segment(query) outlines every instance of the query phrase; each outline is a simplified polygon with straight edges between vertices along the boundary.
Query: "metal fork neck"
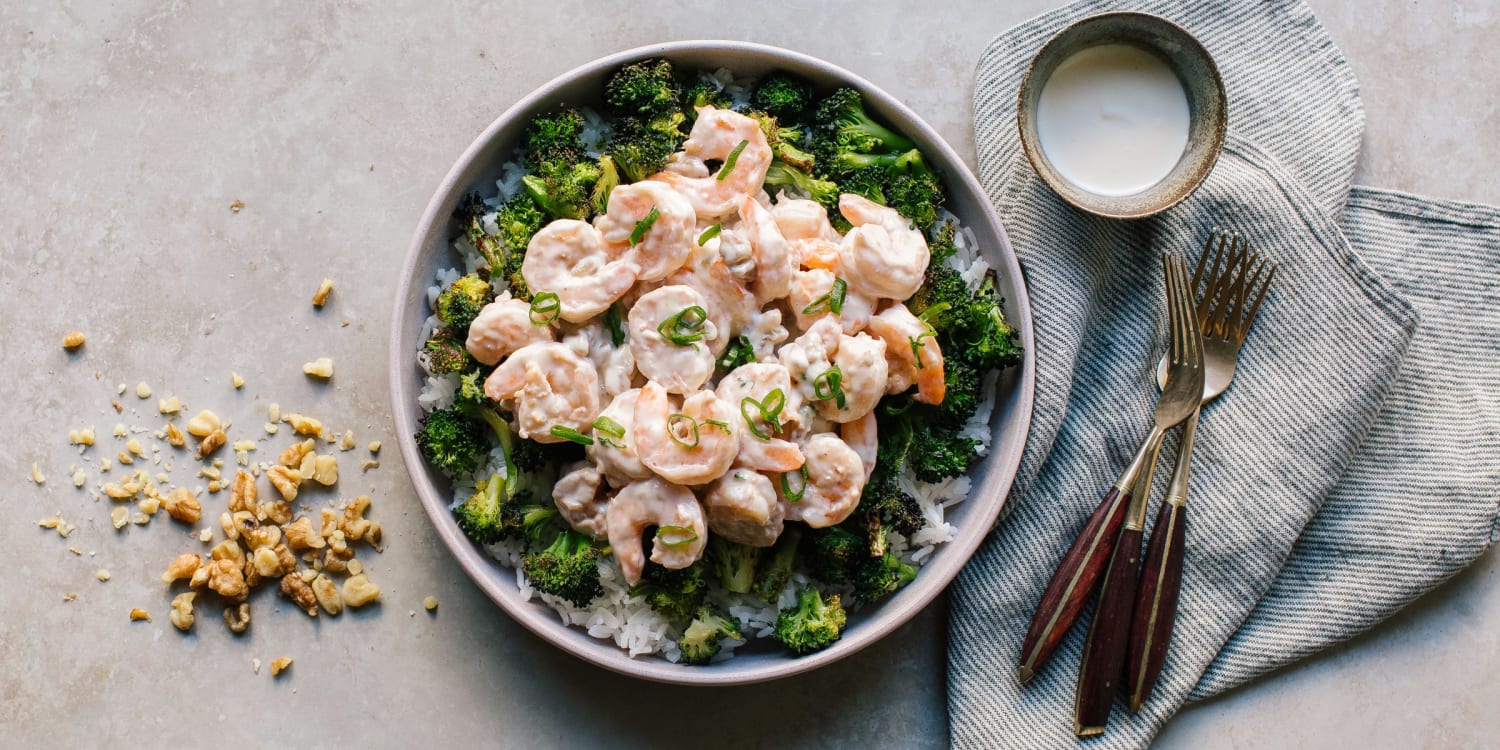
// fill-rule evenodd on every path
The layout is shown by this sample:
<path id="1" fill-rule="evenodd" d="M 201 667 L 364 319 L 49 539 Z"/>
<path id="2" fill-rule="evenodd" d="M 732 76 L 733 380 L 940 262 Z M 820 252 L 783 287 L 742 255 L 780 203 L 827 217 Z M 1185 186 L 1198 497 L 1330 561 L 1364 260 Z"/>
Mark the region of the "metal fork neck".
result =
<path id="1" fill-rule="evenodd" d="M 1166 429 L 1159 426 L 1155 426 L 1129 464 L 1117 480 L 1114 486 L 1121 494 L 1130 497 L 1126 512 L 1125 527 L 1134 530 L 1143 530 L 1147 501 L 1149 497 L 1150 485 L 1154 477 L 1154 467 Z"/>

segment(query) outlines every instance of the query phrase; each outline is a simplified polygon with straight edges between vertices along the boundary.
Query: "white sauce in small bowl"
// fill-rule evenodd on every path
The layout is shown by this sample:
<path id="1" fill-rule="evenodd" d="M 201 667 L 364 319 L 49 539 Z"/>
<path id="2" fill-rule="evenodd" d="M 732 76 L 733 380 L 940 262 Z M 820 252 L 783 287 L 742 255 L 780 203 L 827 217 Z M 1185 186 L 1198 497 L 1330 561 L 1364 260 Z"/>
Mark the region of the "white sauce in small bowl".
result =
<path id="1" fill-rule="evenodd" d="M 1036 119 L 1038 138 L 1047 159 L 1062 177 L 1088 192 L 1104 196 L 1124 196 L 1142 192 L 1168 176 L 1186 149 L 1190 122 L 1189 106 L 1184 89 L 1174 72 L 1159 58 L 1138 48 L 1120 43 L 1086 48 L 1063 61 L 1046 81 L 1039 98 Z"/>

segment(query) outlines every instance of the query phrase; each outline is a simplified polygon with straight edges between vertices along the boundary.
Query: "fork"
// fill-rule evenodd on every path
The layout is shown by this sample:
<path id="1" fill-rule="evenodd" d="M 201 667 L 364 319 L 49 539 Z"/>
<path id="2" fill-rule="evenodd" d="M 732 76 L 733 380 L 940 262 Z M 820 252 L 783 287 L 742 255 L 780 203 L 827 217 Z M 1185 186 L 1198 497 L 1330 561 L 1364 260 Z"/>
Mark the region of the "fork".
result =
<path id="1" fill-rule="evenodd" d="M 1157 405 L 1154 427 L 1123 473 L 1105 495 L 1057 567 L 1038 604 L 1024 641 L 1017 678 L 1023 684 L 1029 681 L 1052 654 L 1078 617 L 1114 550 L 1131 501 L 1131 492 L 1144 468 L 1154 463 L 1164 433 L 1187 418 L 1196 406 L 1202 392 L 1201 342 L 1186 282 L 1186 268 L 1180 259 L 1164 256 L 1164 269 L 1167 279 L 1169 318 L 1172 330 L 1169 351 L 1175 364 Z M 1193 360 L 1188 360 L 1189 348 L 1193 350 Z"/>
<path id="2" fill-rule="evenodd" d="M 1154 428 L 1132 465 L 1115 485 L 1130 497 L 1123 516 L 1123 525 L 1114 541 L 1080 664 L 1075 705 L 1075 733 L 1082 738 L 1103 733 L 1124 670 L 1131 619 L 1139 581 L 1142 538 L 1147 504 L 1157 455 L 1164 433 L 1189 418 L 1201 405 L 1204 383 L 1203 345 L 1185 264 L 1180 257 L 1163 255 L 1169 325 L 1168 345 L 1169 372 L 1156 408 Z M 1137 464 L 1143 465 L 1137 476 L 1129 476 Z"/>
<path id="3" fill-rule="evenodd" d="M 1163 666 L 1173 629 L 1183 566 L 1187 492 L 1191 458 L 1200 411 L 1196 411 L 1184 424 L 1173 475 L 1153 528 L 1146 555 L 1129 643 L 1126 683 L 1131 711 L 1138 711 L 1149 696 Z M 1204 404 L 1225 393 L 1235 373 L 1238 353 L 1253 325 L 1277 268 L 1250 250 L 1238 235 L 1216 230 L 1207 241 L 1192 279 L 1192 289 L 1196 293 L 1208 263 L 1208 279 L 1195 311 L 1203 334 L 1205 376 Z M 1164 357 L 1157 369 L 1158 382 L 1164 387 L 1170 369 Z"/>

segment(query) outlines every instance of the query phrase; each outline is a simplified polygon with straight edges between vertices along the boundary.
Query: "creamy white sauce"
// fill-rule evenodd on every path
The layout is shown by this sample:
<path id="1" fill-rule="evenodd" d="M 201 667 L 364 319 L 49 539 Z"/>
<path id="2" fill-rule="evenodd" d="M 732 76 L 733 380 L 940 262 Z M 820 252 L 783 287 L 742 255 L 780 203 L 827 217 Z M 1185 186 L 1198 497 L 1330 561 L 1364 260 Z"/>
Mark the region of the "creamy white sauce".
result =
<path id="1" fill-rule="evenodd" d="M 1041 148 L 1054 168 L 1067 180 L 1088 192 L 1108 196 L 1130 195 L 1146 190 L 1170 174 L 1187 145 L 1190 116 L 1186 95 L 1178 78 L 1162 60 L 1138 48 L 1114 43 L 1085 49 L 1066 59 L 1045 82 L 1038 102 L 1037 127 Z"/>

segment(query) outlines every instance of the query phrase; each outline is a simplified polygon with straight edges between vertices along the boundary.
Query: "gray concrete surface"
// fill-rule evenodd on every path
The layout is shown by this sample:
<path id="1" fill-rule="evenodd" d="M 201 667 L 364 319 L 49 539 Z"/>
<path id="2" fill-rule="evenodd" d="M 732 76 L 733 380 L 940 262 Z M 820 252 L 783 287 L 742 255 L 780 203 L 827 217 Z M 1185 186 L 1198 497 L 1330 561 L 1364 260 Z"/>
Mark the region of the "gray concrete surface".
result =
<path id="1" fill-rule="evenodd" d="M 86 460 L 118 451 L 113 424 L 160 426 L 152 401 L 122 396 L 123 416 L 108 407 L 117 383 L 140 383 L 236 420 L 235 434 L 254 438 L 272 400 L 394 446 L 386 403 L 385 334 L 395 269 L 421 207 L 453 159 L 499 110 L 554 74 L 610 51 L 664 39 L 720 36 L 769 42 L 816 54 L 857 71 L 906 100 L 969 155 L 971 69 L 983 45 L 1000 30 L 1054 4 L 1043 0 L 922 5 L 875 1 L 836 12 L 806 2 L 777 7 L 708 2 L 686 15 L 673 3 L 588 4 L 564 0 L 542 4 L 21 2 L 0 5 L 0 323 L 0 370 L 12 393 L 0 515 L 0 556 L 10 577 L 0 589 L 0 744 L 18 747 L 341 746 L 500 746 L 935 747 L 947 745 L 942 670 L 944 605 L 938 604 L 878 647 L 817 674 L 765 686 L 698 691 L 633 682 L 571 660 L 520 629 L 473 589 L 430 532 L 393 449 L 380 469 L 360 475 L 356 453 L 343 454 L 339 496 L 370 492 L 389 542 L 384 555 L 361 554 L 385 592 L 382 606 L 312 623 L 269 592 L 255 596 L 252 632 L 235 639 L 207 609 L 193 637 L 172 630 L 158 573 L 171 555 L 201 546 L 170 520 L 115 532 L 106 506 L 71 488 L 67 429 L 96 424 L 101 438 Z M 1478 747 L 1494 742 L 1500 588 L 1493 554 L 1392 622 L 1346 646 L 1182 714 L 1161 737 L 1160 747 Z M 1361 182 L 1500 204 L 1500 142 L 1495 137 L 1500 3 L 1479 1 L 1377 2 L 1315 0 L 1313 4 L 1354 64 L 1368 116 Z M 299 365 L 317 356 L 334 357 L 338 372 L 330 387 L 308 384 Z M 338 284 L 329 308 L 315 313 L 306 300 L 325 274 Z M 66 541 L 34 524 L 56 512 L 79 527 Z M 279 681 L 250 666 L 284 654 L 297 662 Z M 74 327 L 89 334 L 81 354 L 65 356 L 58 341 Z M 129 608 L 146 607 L 155 622 L 128 623 Z M 36 461 L 49 477 L 39 488 L 27 476 Z M 442 602 L 434 617 L 420 610 L 426 595 Z M 248 381 L 238 393 L 227 384 L 232 369 Z M 265 441 L 265 452 L 288 443 L 286 434 Z"/>

